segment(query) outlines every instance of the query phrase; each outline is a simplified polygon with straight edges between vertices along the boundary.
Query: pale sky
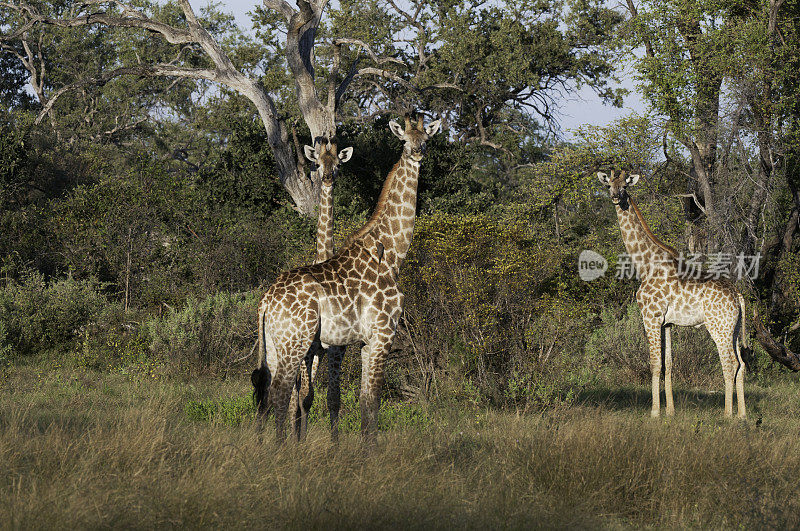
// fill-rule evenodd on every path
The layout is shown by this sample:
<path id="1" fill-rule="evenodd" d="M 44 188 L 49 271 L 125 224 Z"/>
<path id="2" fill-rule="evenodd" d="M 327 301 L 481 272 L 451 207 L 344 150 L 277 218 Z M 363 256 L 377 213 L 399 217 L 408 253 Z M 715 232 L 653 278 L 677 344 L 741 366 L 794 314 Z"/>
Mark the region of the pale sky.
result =
<path id="1" fill-rule="evenodd" d="M 559 120 L 564 135 L 568 140 L 571 136 L 568 131 L 582 124 L 605 125 L 616 119 L 627 115 L 634 111 L 642 114 L 646 109 L 646 105 L 635 90 L 635 84 L 629 72 L 620 72 L 621 86 L 630 90 L 630 94 L 625 98 L 623 108 L 619 109 L 604 105 L 594 92 L 590 88 L 585 88 L 562 101 L 558 108 Z M 252 28 L 252 24 L 247 12 L 253 9 L 258 0 L 229 0 L 222 5 L 223 10 L 233 13 L 241 29 L 248 30 Z M 192 0 L 193 7 L 197 8 L 205 4 L 204 0 Z"/>

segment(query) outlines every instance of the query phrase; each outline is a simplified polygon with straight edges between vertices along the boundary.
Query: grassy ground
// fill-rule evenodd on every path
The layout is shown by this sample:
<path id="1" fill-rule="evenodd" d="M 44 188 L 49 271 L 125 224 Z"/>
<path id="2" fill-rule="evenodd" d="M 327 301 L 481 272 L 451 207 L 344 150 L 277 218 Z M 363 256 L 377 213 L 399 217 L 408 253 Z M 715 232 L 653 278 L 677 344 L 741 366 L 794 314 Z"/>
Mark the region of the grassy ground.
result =
<path id="1" fill-rule="evenodd" d="M 0 385 L 0 527 L 274 527 L 525 527 L 800 527 L 800 385 L 786 381 L 765 386 L 748 381 L 748 422 L 723 421 L 721 394 L 677 389 L 675 419 L 650 420 L 648 388 L 584 390 L 574 405 L 538 413 L 495 412 L 459 404 L 431 404 L 414 408 L 414 415 L 392 414 L 374 449 L 363 450 L 355 433 L 345 433 L 338 448 L 330 447 L 325 421 L 313 424 L 306 444 L 276 447 L 269 436 L 261 442 L 254 433 L 247 402 L 249 387 L 245 375 L 226 382 L 210 379 L 190 381 L 153 376 L 147 371 L 99 372 L 91 369 L 56 367 L 40 362 L 4 370 Z"/>

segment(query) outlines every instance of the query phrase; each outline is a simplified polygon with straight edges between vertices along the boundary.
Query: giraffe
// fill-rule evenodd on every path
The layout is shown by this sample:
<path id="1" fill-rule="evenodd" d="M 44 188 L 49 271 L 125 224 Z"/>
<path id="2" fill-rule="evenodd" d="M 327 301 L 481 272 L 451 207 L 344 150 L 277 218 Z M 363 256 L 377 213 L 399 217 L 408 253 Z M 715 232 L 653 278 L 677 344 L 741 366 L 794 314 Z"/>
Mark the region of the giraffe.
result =
<path id="1" fill-rule="evenodd" d="M 360 394 L 361 431 L 364 441 L 374 442 L 376 438 L 380 391 L 384 376 L 384 365 L 402 312 L 403 296 L 398 285 L 399 270 L 410 246 L 414 228 L 419 170 L 428 139 L 439 130 L 440 119 L 424 127 L 421 115 L 414 121 L 407 115 L 404 128 L 394 121 L 389 124 L 392 132 L 404 142 L 402 156 L 387 177 L 375 209 L 365 225 L 350 237 L 334 257 L 322 263 L 298 268 L 281 274 L 267 290 L 259 306 L 259 364 L 252 376 L 258 408 L 258 422 L 261 427 L 270 407 L 275 410 L 277 440 L 285 440 L 285 420 L 290 393 L 298 368 L 316 337 L 324 344 L 341 345 L 364 342 L 361 352 L 362 366 Z M 339 399 L 335 395 L 329 400 L 332 439 L 337 437 Z M 339 371 L 329 359 L 329 371 Z M 335 390 L 338 396 L 338 377 Z"/>
<path id="2" fill-rule="evenodd" d="M 636 297 L 642 316 L 649 346 L 652 383 L 652 417 L 660 416 L 660 377 L 663 351 L 665 375 L 666 415 L 674 415 L 671 375 L 672 371 L 671 325 L 705 327 L 716 344 L 722 367 L 725 387 L 724 416 L 733 417 L 733 389 L 735 381 L 739 419 L 746 417 L 743 382 L 745 368 L 740 351 L 741 346 L 748 347 L 745 326 L 744 299 L 728 279 L 692 279 L 680 274 L 678 267 L 679 255 L 673 248 L 663 243 L 652 233 L 627 188 L 636 184 L 641 176 L 622 171 L 616 177 L 613 170 L 610 178 L 605 172 L 598 172 L 599 181 L 608 188 L 611 199 L 615 206 L 623 242 L 639 274 L 641 281 Z"/>
<path id="3" fill-rule="evenodd" d="M 304 145 L 304 153 L 307 159 L 317 165 L 316 173 L 321 177 L 320 196 L 316 235 L 316 250 L 315 263 L 323 263 L 334 255 L 332 190 L 334 181 L 338 174 L 340 165 L 350 160 L 353 150 L 352 146 L 338 151 L 338 141 L 334 138 L 319 137 L 313 146 Z M 288 410 L 293 413 L 291 421 L 294 425 L 294 432 L 299 440 L 305 438 L 307 427 L 307 417 L 314 400 L 314 380 L 319 363 L 325 353 L 324 346 L 315 341 L 303 362 L 303 366 L 299 372 L 298 384 L 294 386 Z M 331 356 L 343 356 L 342 347 L 333 346 L 326 348 Z"/>

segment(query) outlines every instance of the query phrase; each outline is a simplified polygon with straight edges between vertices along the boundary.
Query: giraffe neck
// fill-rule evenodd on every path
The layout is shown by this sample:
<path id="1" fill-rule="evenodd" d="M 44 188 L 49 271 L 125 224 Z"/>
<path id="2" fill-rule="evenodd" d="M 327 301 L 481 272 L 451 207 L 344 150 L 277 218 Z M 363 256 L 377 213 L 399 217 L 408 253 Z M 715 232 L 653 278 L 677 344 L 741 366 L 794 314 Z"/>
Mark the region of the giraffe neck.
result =
<path id="1" fill-rule="evenodd" d="M 404 155 L 396 166 L 384 187 L 388 192 L 378 204 L 383 207 L 380 212 L 381 220 L 377 225 L 377 231 L 376 236 L 384 246 L 386 259 L 389 266 L 398 271 L 411 245 L 416 214 L 417 192 L 420 163 Z"/>
<path id="2" fill-rule="evenodd" d="M 677 270 L 675 261 L 678 257 L 677 251 L 660 241 L 652 232 L 647 225 L 633 198 L 628 196 L 629 205 L 627 209 L 623 209 L 617 204 L 616 209 L 622 238 L 627 251 L 637 270 L 641 280 L 657 274 L 666 274 Z"/>
<path id="3" fill-rule="evenodd" d="M 397 272 L 405 257 L 411 244 L 416 212 L 417 189 L 420 164 L 404 154 L 386 178 L 376 208 L 367 223 L 348 240 L 347 244 L 361 240 L 368 235 L 379 241 L 383 248 L 383 259 Z"/>
<path id="4" fill-rule="evenodd" d="M 332 190 L 333 182 L 327 182 L 323 179 L 321 184 L 319 210 L 317 223 L 316 242 L 316 258 L 315 263 L 321 263 L 331 258 L 334 254 L 333 233 Z"/>

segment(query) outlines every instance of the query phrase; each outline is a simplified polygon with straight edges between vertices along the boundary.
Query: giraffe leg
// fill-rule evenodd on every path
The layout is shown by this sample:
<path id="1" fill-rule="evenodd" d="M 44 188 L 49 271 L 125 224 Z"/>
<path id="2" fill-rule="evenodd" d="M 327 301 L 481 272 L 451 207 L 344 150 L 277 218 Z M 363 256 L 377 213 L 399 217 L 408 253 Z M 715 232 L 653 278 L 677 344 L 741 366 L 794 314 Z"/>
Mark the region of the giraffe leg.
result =
<path id="1" fill-rule="evenodd" d="M 290 398 L 293 391 L 295 380 L 286 373 L 290 372 L 289 364 L 279 362 L 275 376 L 272 381 L 270 388 L 269 398 L 275 413 L 276 431 L 276 438 L 278 442 L 283 442 L 286 437 L 286 429 L 285 424 Z"/>
<path id="2" fill-rule="evenodd" d="M 375 331 L 369 343 L 362 348 L 362 371 L 360 396 L 361 420 L 361 428 L 362 440 L 367 443 L 375 443 L 377 436 L 378 415 L 380 403 L 380 394 L 384 378 L 384 372 L 385 360 L 388 354 L 394 335 L 394 327 L 387 327 Z"/>
<path id="3" fill-rule="evenodd" d="M 717 347 L 724 377 L 725 396 L 724 415 L 729 418 L 733 416 L 733 397 L 734 381 L 739 364 L 732 341 L 733 335 L 733 331 L 710 322 L 707 327 Z"/>
<path id="4" fill-rule="evenodd" d="M 314 396 L 314 388 L 316 369 L 320 358 L 324 352 L 319 344 L 315 342 L 316 343 L 304 361 L 301 367 L 301 386 L 298 399 L 300 422 L 299 440 L 305 440 L 307 434 L 308 416 L 313 404 Z"/>
<path id="5" fill-rule="evenodd" d="M 276 425 L 276 437 L 279 442 L 283 442 L 286 437 L 285 423 L 290 401 L 297 382 L 298 371 L 313 340 L 313 334 L 305 338 L 299 338 L 294 342 L 294 348 L 286 348 L 283 355 L 279 357 L 277 367 L 269 391 L 271 401 L 275 411 Z M 296 415 L 296 409 L 291 414 Z"/>
<path id="6" fill-rule="evenodd" d="M 377 415 L 380 403 L 380 397 L 374 386 L 370 384 L 375 376 L 377 365 L 371 355 L 371 348 L 370 344 L 365 344 L 362 348 L 361 353 L 362 363 L 361 384 L 359 400 L 361 415 L 361 433 L 362 439 L 366 442 L 374 442 L 375 436 L 373 436 L 377 429 Z"/>
<path id="7" fill-rule="evenodd" d="M 652 387 L 652 398 L 651 417 L 658 417 L 660 414 L 660 387 L 662 344 L 662 328 L 661 323 L 653 322 L 649 322 L 645 320 L 646 333 L 649 346 Z"/>
<path id="8" fill-rule="evenodd" d="M 288 413 L 292 430 L 298 441 L 302 439 L 301 428 L 301 414 L 300 403 L 303 396 L 308 385 L 307 376 L 305 373 L 304 363 L 301 363 L 296 381 L 292 388 L 288 409 Z"/>
<path id="9" fill-rule="evenodd" d="M 672 387 L 672 366 L 673 364 L 671 346 L 671 326 L 663 326 L 663 332 L 664 358 L 665 378 L 664 384 L 666 399 L 666 416 L 674 416 L 674 405 Z"/>
<path id="10" fill-rule="evenodd" d="M 746 414 L 744 388 L 743 384 L 745 373 L 745 365 L 741 355 L 740 349 L 741 347 L 739 337 L 734 338 L 736 358 L 737 357 L 738 364 L 735 376 L 736 393 L 737 399 L 737 417 L 741 419 L 746 419 Z"/>
<path id="11" fill-rule="evenodd" d="M 338 442 L 338 424 L 341 396 L 340 386 L 341 366 L 346 347 L 334 346 L 328 347 L 328 385 L 327 398 L 330 420 L 331 438 L 333 442 Z"/>
<path id="12" fill-rule="evenodd" d="M 735 375 L 735 368 L 729 365 L 724 367 L 723 366 L 723 371 L 725 391 L 725 398 L 724 413 L 725 417 L 729 418 L 733 416 L 733 394 Z M 731 353 L 720 351 L 720 357 L 725 356 L 726 357 Z"/>

